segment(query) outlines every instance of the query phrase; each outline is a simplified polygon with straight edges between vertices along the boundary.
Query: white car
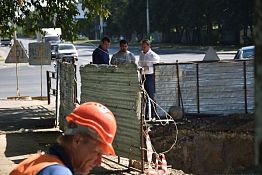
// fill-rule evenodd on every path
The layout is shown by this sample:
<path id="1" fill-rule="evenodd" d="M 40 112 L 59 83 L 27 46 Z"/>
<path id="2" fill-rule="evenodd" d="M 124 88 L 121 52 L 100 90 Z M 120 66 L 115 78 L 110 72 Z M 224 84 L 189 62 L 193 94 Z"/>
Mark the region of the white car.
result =
<path id="1" fill-rule="evenodd" d="M 78 53 L 76 48 L 73 44 L 69 43 L 60 43 L 56 48 L 56 55 L 57 53 L 56 57 L 57 59 L 61 59 L 67 61 L 74 61 L 72 60 L 77 61 L 78 59 Z"/>
<path id="2" fill-rule="evenodd" d="M 236 60 L 242 60 L 249 59 L 253 59 L 255 55 L 255 46 L 245 46 L 247 47 L 243 47 L 238 50 L 234 58 Z"/>

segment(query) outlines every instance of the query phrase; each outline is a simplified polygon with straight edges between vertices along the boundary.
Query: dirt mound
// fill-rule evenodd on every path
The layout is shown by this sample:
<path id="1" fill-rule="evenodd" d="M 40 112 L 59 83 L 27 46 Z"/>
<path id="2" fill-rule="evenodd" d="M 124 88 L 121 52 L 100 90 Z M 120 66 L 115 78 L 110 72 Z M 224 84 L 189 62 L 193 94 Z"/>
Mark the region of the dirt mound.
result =
<path id="1" fill-rule="evenodd" d="M 206 116 L 202 115 L 198 116 L 189 116 L 182 121 L 178 123 L 180 129 L 196 130 L 200 131 L 221 132 L 249 132 L 254 133 L 255 124 L 254 117 L 255 119 L 254 114 L 234 114 L 236 115 L 222 116 Z"/>

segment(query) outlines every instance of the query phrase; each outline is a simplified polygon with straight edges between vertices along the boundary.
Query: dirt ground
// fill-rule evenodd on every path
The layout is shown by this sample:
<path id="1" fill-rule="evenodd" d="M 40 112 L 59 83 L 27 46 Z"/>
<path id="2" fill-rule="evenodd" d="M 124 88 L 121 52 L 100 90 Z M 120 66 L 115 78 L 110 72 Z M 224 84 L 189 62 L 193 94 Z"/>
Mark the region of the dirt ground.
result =
<path id="1" fill-rule="evenodd" d="M 46 101 L 30 100 L 31 101 L 13 100 L 0 100 L 0 162 L 0 174 L 7 174 L 14 168 L 16 164 L 20 162 L 26 158 L 40 151 L 46 151 L 50 145 L 54 144 L 56 139 L 61 133 L 55 126 L 55 116 L 54 118 L 55 111 L 54 104 L 48 105 Z M 118 160 L 118 157 L 104 157 L 101 167 L 98 167 L 93 170 L 91 174 L 109 174 L 113 175 L 122 174 L 126 175 L 133 174 L 141 174 L 141 171 L 134 170 L 134 168 L 128 168 L 129 160 L 124 158 L 120 158 L 120 164 L 122 165 L 117 164 Z M 168 174 L 179 175 L 184 175 L 183 171 L 170 169 Z"/>
<path id="2" fill-rule="evenodd" d="M 181 129 L 195 130 L 200 131 L 221 132 L 245 132 L 254 133 L 255 124 L 254 121 L 254 114 L 235 114 L 233 115 L 224 116 L 206 115 L 195 115 L 187 116 L 186 119 L 182 120 L 183 121 L 178 121 L 178 123 Z"/>

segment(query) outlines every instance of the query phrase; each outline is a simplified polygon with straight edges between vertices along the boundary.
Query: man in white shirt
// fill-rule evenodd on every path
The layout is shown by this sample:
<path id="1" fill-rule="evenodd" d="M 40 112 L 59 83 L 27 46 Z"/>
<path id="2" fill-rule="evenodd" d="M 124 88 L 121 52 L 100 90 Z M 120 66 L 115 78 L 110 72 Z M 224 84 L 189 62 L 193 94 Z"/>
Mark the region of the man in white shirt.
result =
<path id="1" fill-rule="evenodd" d="M 117 65 L 130 63 L 134 63 L 135 65 L 135 58 L 134 54 L 129 51 L 128 50 L 128 43 L 127 41 L 123 39 L 124 40 L 120 40 L 120 50 L 118 52 L 114 53 L 111 59 L 110 64 Z"/>
<path id="2" fill-rule="evenodd" d="M 154 99 L 155 88 L 154 73 L 154 69 L 153 64 L 159 63 L 160 59 L 159 55 L 152 51 L 151 49 L 151 45 L 149 40 L 146 39 L 142 41 L 142 52 L 141 52 L 139 57 L 138 66 L 144 67 L 143 68 L 143 72 L 145 75 L 145 79 L 144 86 L 149 96 L 153 101 Z M 148 119 L 147 112 L 146 113 L 146 119 Z M 149 107 L 147 107 L 146 112 L 148 108 Z"/>

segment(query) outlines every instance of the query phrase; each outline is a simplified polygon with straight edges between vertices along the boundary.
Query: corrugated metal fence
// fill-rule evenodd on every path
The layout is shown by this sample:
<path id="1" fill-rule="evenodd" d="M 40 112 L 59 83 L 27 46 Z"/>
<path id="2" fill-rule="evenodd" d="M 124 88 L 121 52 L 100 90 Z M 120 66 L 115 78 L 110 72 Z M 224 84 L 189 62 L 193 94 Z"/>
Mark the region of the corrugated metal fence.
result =
<path id="1" fill-rule="evenodd" d="M 248 113 L 254 112 L 254 65 L 253 61 L 241 61 L 235 62 L 217 62 L 170 64 L 159 64 L 155 65 L 156 94 L 156 102 L 163 108 L 168 111 L 171 106 L 183 106 L 186 113 L 219 114 Z M 141 122 L 140 118 L 141 114 L 141 92 L 139 78 L 140 73 L 135 65 L 130 64 L 117 67 L 105 65 L 88 65 L 80 67 L 81 84 L 81 103 L 88 101 L 96 101 L 105 105 L 115 114 L 118 127 L 116 137 L 114 141 L 114 148 L 119 156 L 137 160 L 142 159 L 141 150 Z M 71 64 L 63 63 L 61 67 L 60 76 L 60 125 L 63 124 L 64 117 L 72 111 L 75 97 L 74 81 L 75 77 L 74 72 L 74 66 Z"/>
<path id="2" fill-rule="evenodd" d="M 253 113 L 255 108 L 254 99 L 254 63 L 252 59 L 247 61 L 213 62 L 183 63 L 167 64 L 159 64 L 155 65 L 155 78 L 156 90 L 155 99 L 157 103 L 167 111 L 173 106 L 180 106 L 184 108 L 184 112 L 189 113 L 214 114 L 220 114 L 225 115 L 237 113 Z M 161 116 L 161 111 L 159 111 L 159 112 Z"/>
<path id="3" fill-rule="evenodd" d="M 130 159 L 141 160 L 141 138 L 140 140 L 141 132 L 141 125 L 140 121 L 141 107 L 141 97 L 139 79 L 139 73 L 136 66 L 137 65 L 129 64 L 121 66 L 117 67 L 115 66 L 101 65 L 87 65 L 80 68 L 81 82 L 81 102 L 91 101 L 95 101 L 105 105 L 113 112 L 116 118 L 118 127 L 116 137 L 114 141 L 114 147 L 116 152 L 118 156 L 125 157 Z"/>

